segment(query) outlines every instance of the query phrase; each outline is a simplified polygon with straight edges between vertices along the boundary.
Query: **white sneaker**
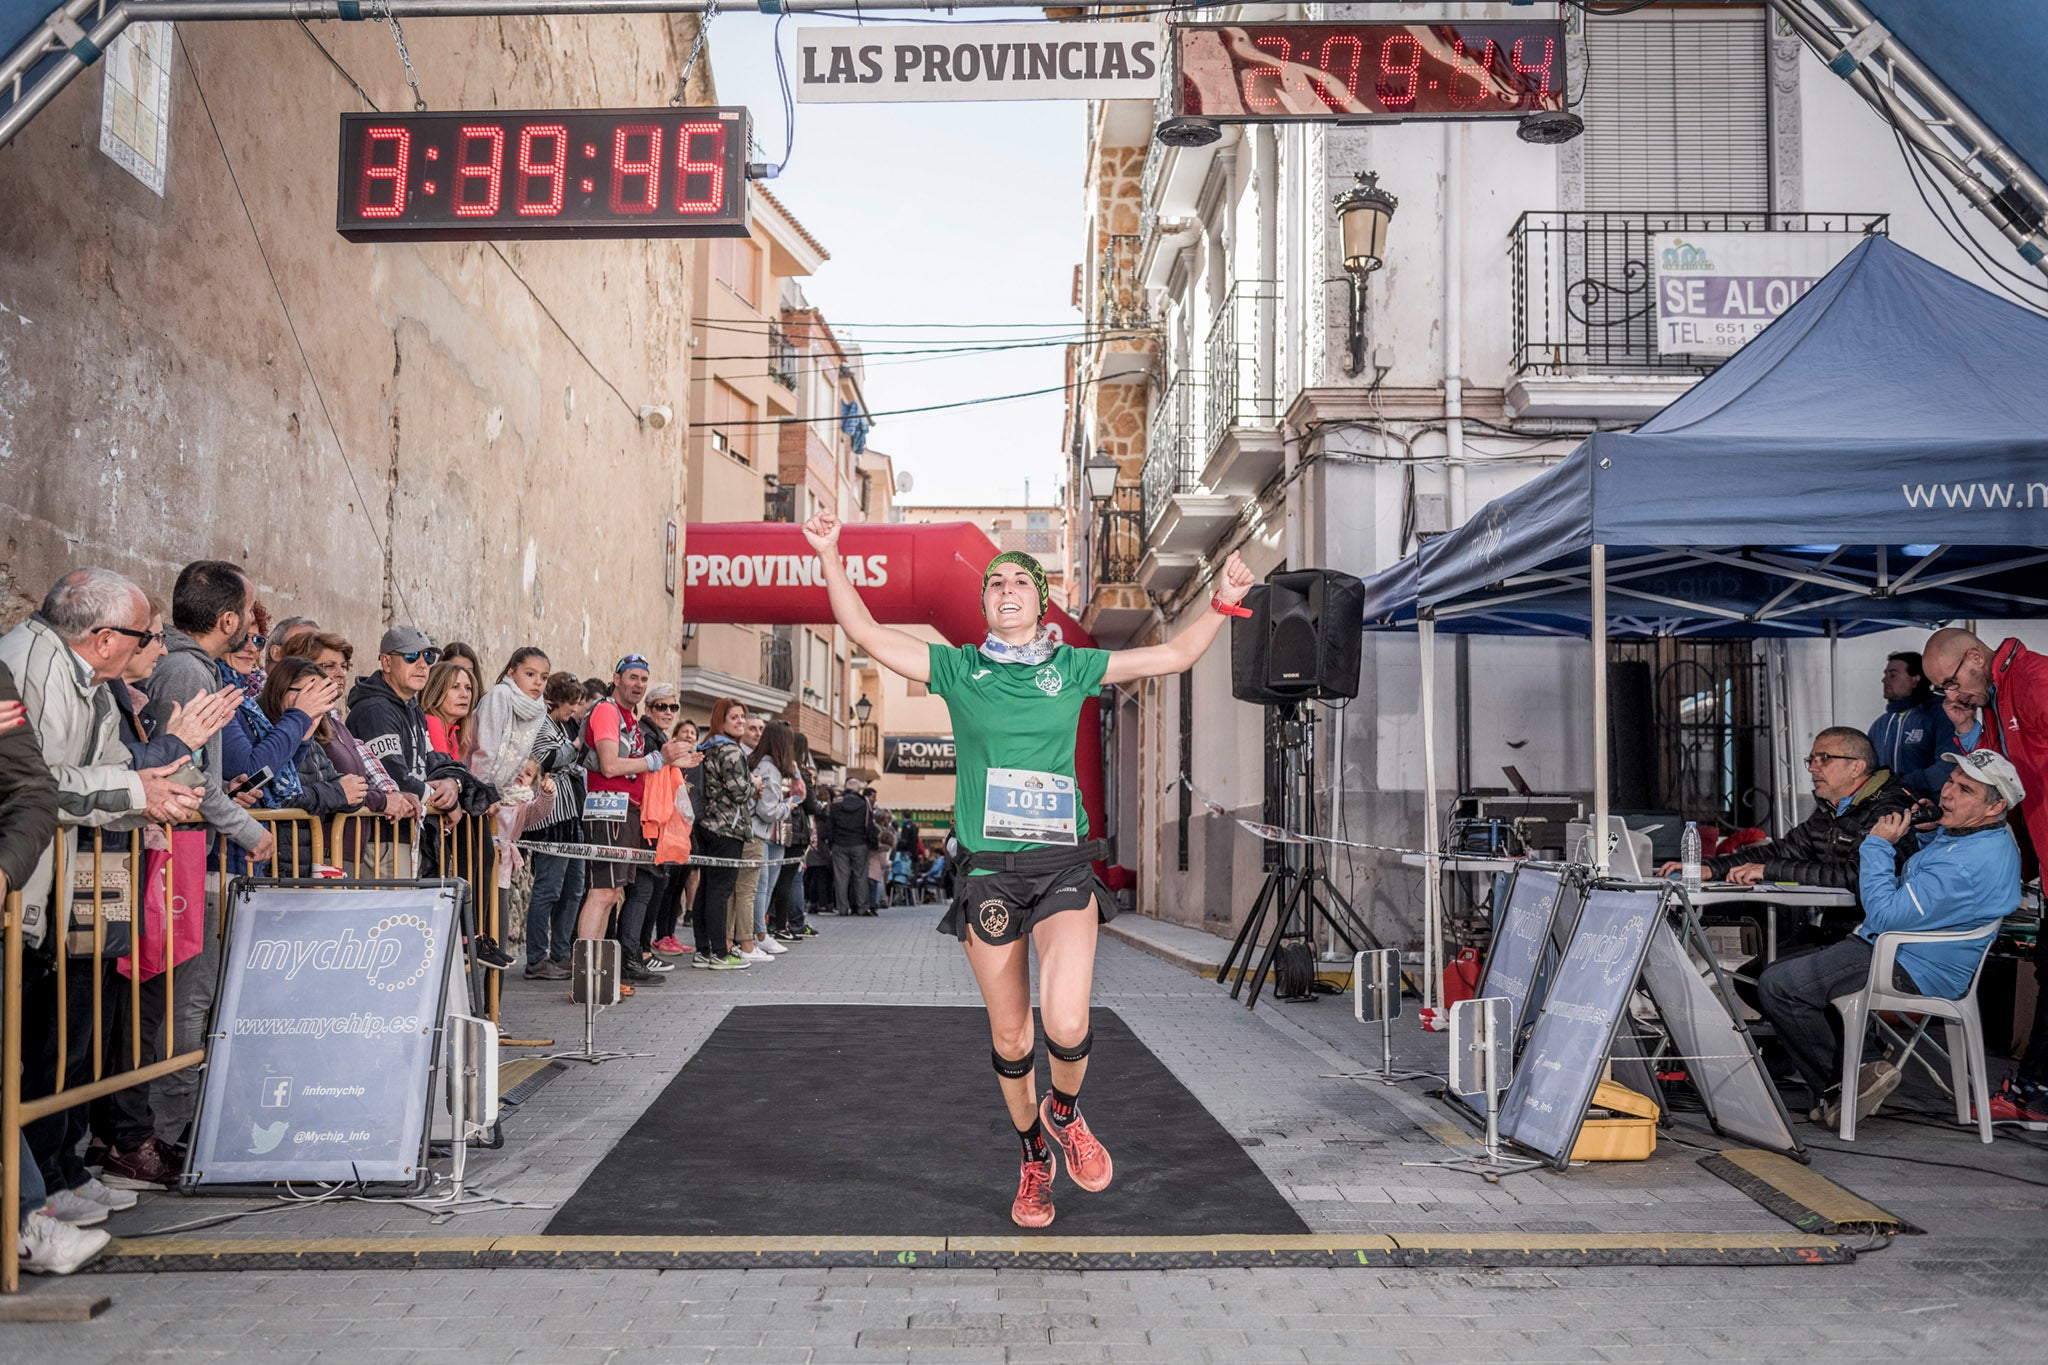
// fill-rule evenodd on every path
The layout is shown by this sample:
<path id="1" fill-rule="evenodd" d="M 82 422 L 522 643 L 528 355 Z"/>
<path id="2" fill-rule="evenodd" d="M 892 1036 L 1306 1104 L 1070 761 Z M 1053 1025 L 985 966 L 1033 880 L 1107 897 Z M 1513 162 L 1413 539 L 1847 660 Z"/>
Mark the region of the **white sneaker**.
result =
<path id="1" fill-rule="evenodd" d="M 109 1234 L 100 1230 L 75 1227 L 54 1216 L 45 1208 L 24 1218 L 17 1240 L 20 1267 L 32 1273 L 66 1275 L 78 1269 L 99 1255 L 111 1240 Z"/>
<path id="2" fill-rule="evenodd" d="M 756 943 L 759 949 L 773 956 L 781 956 L 789 951 L 785 945 L 770 937 L 761 939 Z"/>
<path id="3" fill-rule="evenodd" d="M 758 944 L 753 951 L 737 952 L 737 956 L 746 961 L 753 963 L 765 963 L 773 960 L 773 955 L 763 951 Z"/>
<path id="4" fill-rule="evenodd" d="M 82 1195 L 73 1189 L 49 1194 L 45 1207 L 56 1218 L 72 1226 L 85 1227 L 105 1221 L 109 1212 L 107 1207 Z"/>
<path id="5" fill-rule="evenodd" d="M 76 1189 L 74 1193 L 111 1211 L 120 1211 L 134 1207 L 138 1201 L 138 1197 L 133 1191 L 112 1188 L 97 1178 L 90 1178 L 86 1184 Z"/>

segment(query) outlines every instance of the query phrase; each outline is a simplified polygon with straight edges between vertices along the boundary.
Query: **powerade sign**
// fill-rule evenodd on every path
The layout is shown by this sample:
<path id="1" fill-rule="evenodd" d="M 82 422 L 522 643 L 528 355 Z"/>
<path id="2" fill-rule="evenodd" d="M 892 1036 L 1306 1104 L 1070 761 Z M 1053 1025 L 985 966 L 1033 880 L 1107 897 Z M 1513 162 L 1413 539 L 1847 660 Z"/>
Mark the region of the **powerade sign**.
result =
<path id="1" fill-rule="evenodd" d="M 952 736 L 883 736 L 882 771 L 886 774 L 917 775 L 954 775 L 956 771 L 956 742 Z"/>
<path id="2" fill-rule="evenodd" d="M 450 966 L 458 961 L 454 890 L 430 885 L 398 889 L 250 888 L 232 900 L 219 995 L 212 1024 L 188 1185 L 199 1186 L 338 1180 L 411 1184 L 421 1181 L 428 1099 Z"/>

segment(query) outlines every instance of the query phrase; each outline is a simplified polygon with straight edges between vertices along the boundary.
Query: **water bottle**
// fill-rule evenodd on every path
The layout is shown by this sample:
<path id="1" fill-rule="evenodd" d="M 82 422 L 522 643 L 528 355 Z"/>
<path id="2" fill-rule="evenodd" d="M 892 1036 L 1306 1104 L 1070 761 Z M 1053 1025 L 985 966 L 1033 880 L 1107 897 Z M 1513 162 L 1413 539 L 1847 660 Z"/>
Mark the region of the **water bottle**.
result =
<path id="1" fill-rule="evenodd" d="M 1687 821 L 1681 842 L 1682 884 L 1687 893 L 1697 893 L 1701 888 L 1701 841 L 1696 822 Z"/>

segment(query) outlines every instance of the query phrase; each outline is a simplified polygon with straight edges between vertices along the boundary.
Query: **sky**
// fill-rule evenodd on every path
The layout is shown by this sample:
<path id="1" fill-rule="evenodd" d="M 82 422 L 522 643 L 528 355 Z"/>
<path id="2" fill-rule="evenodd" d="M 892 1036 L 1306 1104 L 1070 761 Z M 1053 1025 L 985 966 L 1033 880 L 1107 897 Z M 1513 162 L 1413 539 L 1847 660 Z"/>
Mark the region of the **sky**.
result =
<path id="1" fill-rule="evenodd" d="M 1064 341 L 1081 322 L 1071 303 L 1073 272 L 1082 255 L 1086 103 L 1047 101 L 881 105 L 796 104 L 794 150 L 770 189 L 832 256 L 802 288 L 840 332 L 869 349 L 865 393 L 873 413 L 1061 386 L 1065 381 L 1063 347 L 1045 343 L 978 356 L 882 355 L 881 351 L 973 341 Z M 889 454 L 914 487 L 899 500 L 910 504 L 1022 504 L 1051 505 L 1065 465 L 1060 450 L 1063 395 L 1058 394 L 934 413 L 878 417 L 869 447 Z M 720 103 L 748 105 L 763 160 L 781 161 L 786 127 L 774 62 L 773 19 L 737 10 L 714 19 L 706 46 Z M 793 84 L 798 77 L 797 30 L 844 23 L 816 15 L 792 16 L 782 24 L 781 44 Z M 1041 10 L 962 11 L 977 22 L 1044 17 Z M 914 23 L 918 12 L 889 12 L 881 23 Z"/>

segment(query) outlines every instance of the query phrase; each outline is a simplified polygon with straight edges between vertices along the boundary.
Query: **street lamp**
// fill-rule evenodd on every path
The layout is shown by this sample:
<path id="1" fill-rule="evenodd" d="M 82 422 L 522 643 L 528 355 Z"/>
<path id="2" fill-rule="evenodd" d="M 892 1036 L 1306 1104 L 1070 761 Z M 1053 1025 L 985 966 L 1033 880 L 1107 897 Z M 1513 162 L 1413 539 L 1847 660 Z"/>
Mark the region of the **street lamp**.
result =
<path id="1" fill-rule="evenodd" d="M 1120 470 L 1117 462 L 1099 451 L 1097 456 L 1085 462 L 1082 470 L 1088 495 L 1095 504 L 1106 504 L 1114 498 Z"/>
<path id="2" fill-rule="evenodd" d="M 856 721 L 863 724 L 867 723 L 872 713 L 872 704 L 863 692 L 852 708 Z"/>
<path id="3" fill-rule="evenodd" d="M 1347 327 L 1348 356 L 1346 374 L 1356 376 L 1364 369 L 1363 305 L 1366 277 L 1383 264 L 1389 225 L 1399 201 L 1379 186 L 1375 172 L 1360 172 L 1356 184 L 1332 201 L 1340 231 L 1343 267 L 1350 281 Z"/>

